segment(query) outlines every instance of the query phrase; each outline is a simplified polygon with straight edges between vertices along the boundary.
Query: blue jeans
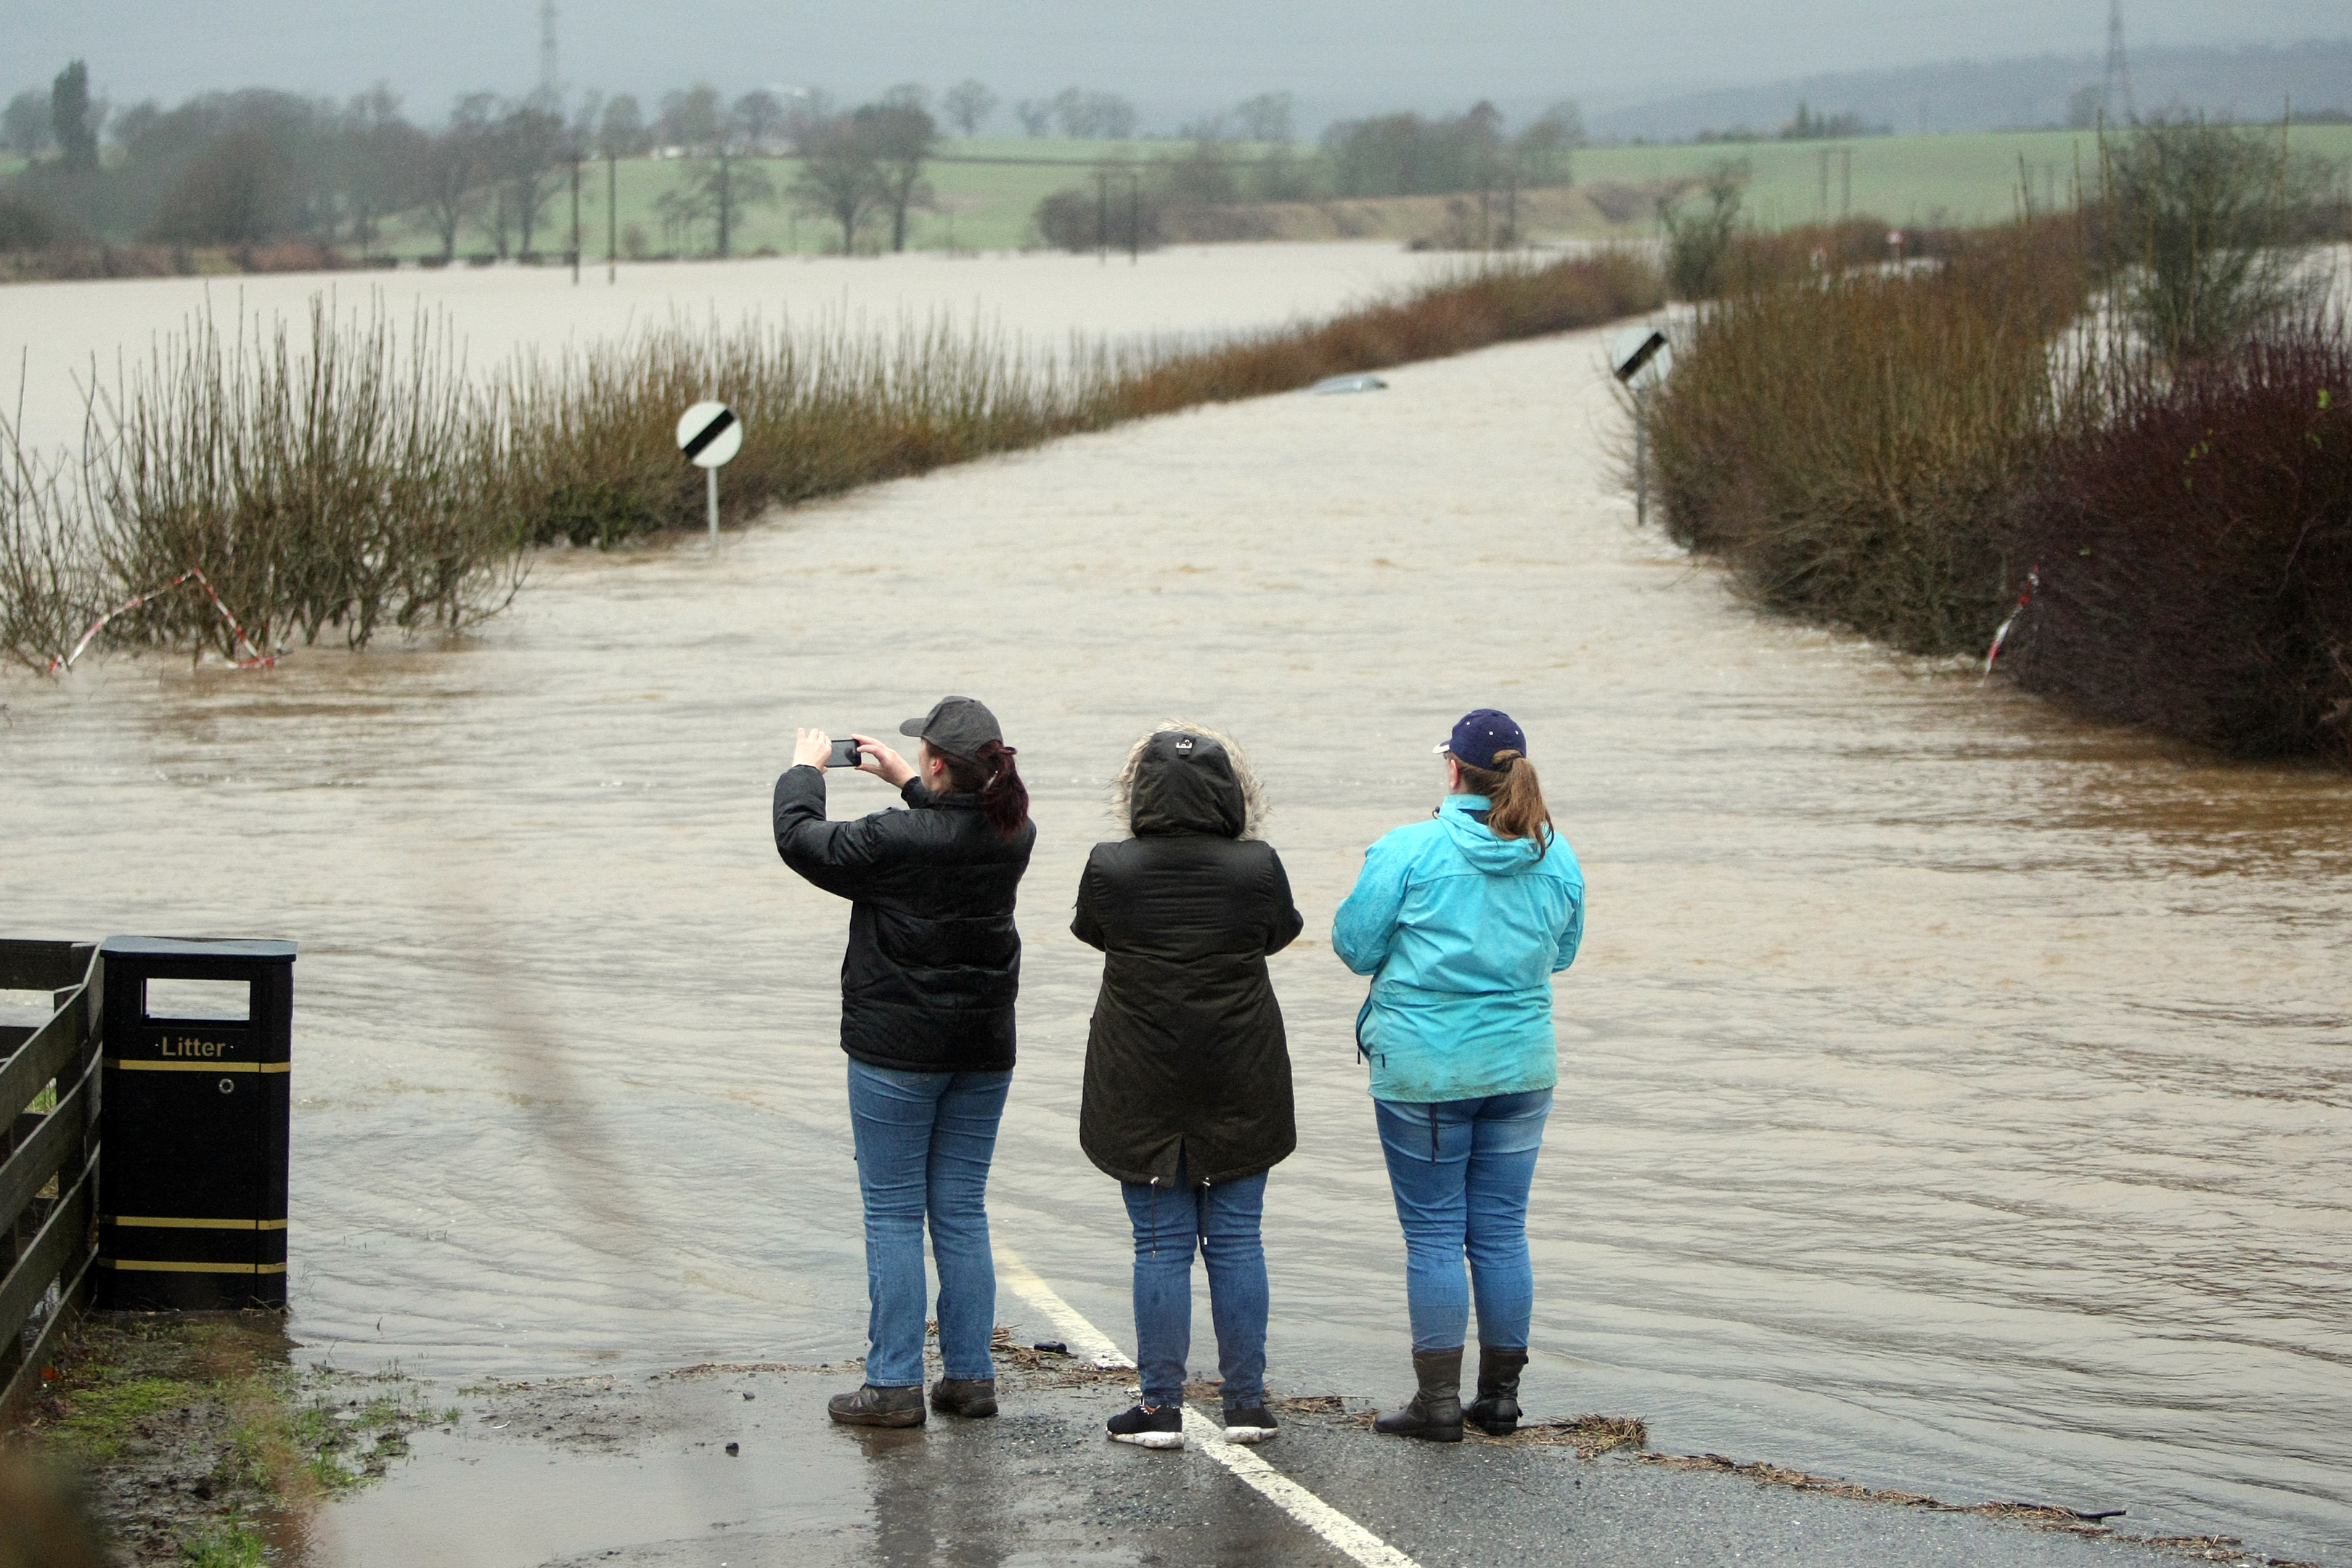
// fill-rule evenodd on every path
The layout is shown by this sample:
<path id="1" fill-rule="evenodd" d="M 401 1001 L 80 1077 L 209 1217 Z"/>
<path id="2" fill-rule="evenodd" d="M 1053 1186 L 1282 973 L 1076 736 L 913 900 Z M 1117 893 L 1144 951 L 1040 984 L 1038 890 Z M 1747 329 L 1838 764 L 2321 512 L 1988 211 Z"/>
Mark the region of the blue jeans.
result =
<path id="1" fill-rule="evenodd" d="M 1132 1289 L 1142 1400 L 1157 1408 L 1181 1403 L 1190 1346 L 1192 1303 L 1191 1267 L 1196 1246 L 1206 1265 L 1226 1411 L 1238 1411 L 1262 1405 L 1270 1300 L 1261 1231 L 1265 1173 L 1204 1188 L 1190 1185 L 1181 1167 L 1176 1184 L 1121 1183 L 1136 1247 Z"/>
<path id="2" fill-rule="evenodd" d="M 1526 1348 L 1533 1305 L 1533 1278 L 1525 1228 L 1528 1194 L 1552 1096 L 1549 1089 L 1436 1103 L 1375 1101 L 1377 1121 L 1407 1251 L 1407 1294 L 1415 1353 L 1463 1347 L 1474 1289 L 1480 1342 L 1500 1348 Z"/>
<path id="3" fill-rule="evenodd" d="M 993 1146 L 1012 1072 L 927 1073 L 876 1068 L 853 1058 L 848 1063 L 848 1091 L 864 1214 L 870 1306 L 866 1382 L 877 1387 L 919 1387 L 922 1384 L 927 1299 L 923 1244 L 926 1217 L 940 1282 L 937 1315 L 945 1376 L 956 1379 L 988 1379 L 995 1374 L 991 1354 L 995 1285 L 984 1198 Z"/>

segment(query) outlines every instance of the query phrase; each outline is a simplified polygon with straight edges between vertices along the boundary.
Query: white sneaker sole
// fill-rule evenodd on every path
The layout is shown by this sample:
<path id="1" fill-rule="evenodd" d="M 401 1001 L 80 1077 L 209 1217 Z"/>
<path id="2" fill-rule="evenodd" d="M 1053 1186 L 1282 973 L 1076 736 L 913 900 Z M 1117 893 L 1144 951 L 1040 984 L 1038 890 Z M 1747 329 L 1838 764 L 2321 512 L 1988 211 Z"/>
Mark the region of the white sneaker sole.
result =
<path id="1" fill-rule="evenodd" d="M 1273 1440 L 1278 1434 L 1278 1427 L 1230 1426 L 1223 1429 L 1224 1439 L 1229 1443 L 1246 1446 L 1253 1446 Z"/>
<path id="2" fill-rule="evenodd" d="M 1185 1440 L 1181 1432 L 1147 1432 L 1135 1434 L 1111 1434 L 1111 1440 L 1155 1450 L 1182 1449 Z"/>

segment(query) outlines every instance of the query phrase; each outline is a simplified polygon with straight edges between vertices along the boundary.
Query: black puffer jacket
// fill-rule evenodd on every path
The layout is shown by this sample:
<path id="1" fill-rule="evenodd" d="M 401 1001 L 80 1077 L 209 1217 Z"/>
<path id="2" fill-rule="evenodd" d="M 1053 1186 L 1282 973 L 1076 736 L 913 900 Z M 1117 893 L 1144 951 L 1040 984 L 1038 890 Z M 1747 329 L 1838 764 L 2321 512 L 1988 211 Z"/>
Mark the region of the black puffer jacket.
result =
<path id="1" fill-rule="evenodd" d="M 1279 858 L 1269 845 L 1237 839 L 1245 821 L 1244 797 L 1224 748 L 1207 737 L 1162 731 L 1147 741 L 1129 796 L 1134 838 L 1097 845 L 1082 877 L 1072 932 L 1107 953 L 1103 982 L 1090 1027 L 1081 1119 L 1081 1146 L 1100 1170 L 1125 1182 L 1175 1181 L 1181 1159 L 1191 1184 L 1217 1184 L 1261 1173 L 1287 1156 L 1296 1144 L 1291 1075 L 1284 1026 L 1265 960 L 1297 938 L 1303 926 Z"/>
<path id="2" fill-rule="evenodd" d="M 935 795 L 917 780 L 901 790 L 909 810 L 884 810 L 851 822 L 827 823 L 824 773 L 813 767 L 796 766 L 781 774 L 774 794 L 773 820 L 777 847 L 785 863 L 815 886 L 854 900 L 842 973 L 842 1046 L 849 1055 L 870 1065 L 916 1071 L 1002 1070 L 1015 1065 L 1014 1012 L 1021 947 L 1013 919 L 1017 885 L 1027 867 L 1036 830 L 1029 822 L 1008 842 L 986 823 L 974 794 Z"/>

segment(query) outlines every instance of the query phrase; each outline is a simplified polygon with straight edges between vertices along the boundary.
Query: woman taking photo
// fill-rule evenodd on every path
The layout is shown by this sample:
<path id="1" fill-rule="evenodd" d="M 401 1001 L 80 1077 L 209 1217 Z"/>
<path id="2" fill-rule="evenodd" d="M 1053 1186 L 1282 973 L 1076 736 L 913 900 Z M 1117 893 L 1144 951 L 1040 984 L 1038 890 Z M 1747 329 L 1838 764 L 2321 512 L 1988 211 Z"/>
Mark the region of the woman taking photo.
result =
<path id="1" fill-rule="evenodd" d="M 1207 1269 L 1223 1382 L 1223 1426 L 1228 1441 L 1255 1444 L 1276 1435 L 1263 1390 L 1269 1297 L 1260 1226 L 1267 1171 L 1295 1149 L 1292 1088 L 1284 1026 L 1265 962 L 1303 929 L 1279 857 L 1256 837 L 1263 813 L 1259 784 L 1236 746 L 1217 732 L 1183 721 L 1168 723 L 1137 742 L 1114 788 L 1115 808 L 1132 836 L 1096 846 L 1082 876 L 1072 933 L 1106 953 L 1103 981 L 1090 1027 L 1081 1115 L 1081 1144 L 1094 1164 L 1120 1182 L 1134 1236 L 1133 1294 L 1141 1403 L 1108 1422 L 1113 1439 L 1154 1448 L 1181 1448 L 1192 1300 L 1192 1260 L 1197 1245 Z"/>
<path id="2" fill-rule="evenodd" d="M 799 730 L 793 762 L 774 789 L 774 837 L 784 863 L 819 888 L 852 900 L 840 1023 L 864 1214 L 870 1306 L 865 1385 L 828 1402 L 834 1421 L 861 1426 L 913 1426 L 925 1423 L 923 1351 L 927 1313 L 923 1241 L 927 1218 L 940 1285 L 936 1313 L 944 1372 L 929 1401 L 941 1413 L 983 1417 L 997 1413 L 991 1352 L 995 1284 L 984 1204 L 986 1179 L 1014 1059 L 1014 1011 L 1021 943 L 1013 922 L 1015 894 L 1035 839 L 1025 791 L 993 714 L 976 700 L 950 696 L 900 731 L 919 740 L 913 764 L 878 740 L 856 734 L 860 769 L 899 787 L 906 805 L 839 824 L 825 821 L 829 738 L 823 731 Z"/>
<path id="3" fill-rule="evenodd" d="M 1370 1092 L 1407 1252 L 1407 1290 L 1418 1393 L 1403 1409 L 1377 1419 L 1376 1431 L 1444 1442 L 1462 1440 L 1460 1375 L 1470 1307 L 1475 1295 L 1480 1345 L 1477 1393 L 1467 1417 L 1496 1436 L 1516 1431 L 1534 1295 L 1525 1225 L 1528 1193 L 1557 1077 L 1550 977 L 1572 963 L 1581 936 L 1584 881 L 1571 849 L 1555 834 L 1521 729 L 1503 712 L 1481 709 L 1463 718 L 1444 745 L 1447 795 L 1433 820 L 1394 829 L 1369 849 L 1358 882 L 1335 916 L 1333 948 L 1353 972 L 1375 976 L 1359 1023 L 1360 1051 L 1370 1061 Z"/>

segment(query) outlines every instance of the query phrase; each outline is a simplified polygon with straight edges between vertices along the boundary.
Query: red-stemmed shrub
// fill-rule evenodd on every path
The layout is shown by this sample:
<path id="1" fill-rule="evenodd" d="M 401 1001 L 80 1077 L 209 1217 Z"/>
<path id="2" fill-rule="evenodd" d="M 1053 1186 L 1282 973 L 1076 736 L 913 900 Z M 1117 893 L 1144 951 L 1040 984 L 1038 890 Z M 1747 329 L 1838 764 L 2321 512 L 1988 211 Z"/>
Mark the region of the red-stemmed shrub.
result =
<path id="1" fill-rule="evenodd" d="M 2001 657 L 2018 684 L 2097 714 L 2148 725 L 2243 757 L 2320 754 L 2352 766 L 2352 343 L 2342 315 L 2310 315 L 2287 323 L 2226 357 L 2165 366 L 2145 362 L 2113 378 L 2111 415 L 2055 444 L 2012 512 L 2009 552 L 2014 572 L 2038 567 L 2040 584 Z"/>

